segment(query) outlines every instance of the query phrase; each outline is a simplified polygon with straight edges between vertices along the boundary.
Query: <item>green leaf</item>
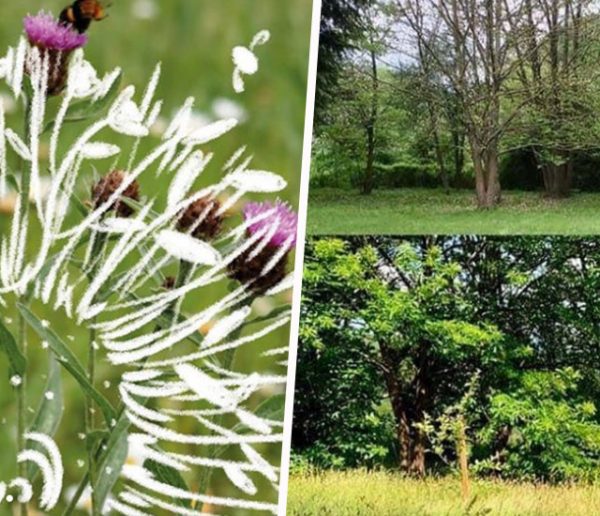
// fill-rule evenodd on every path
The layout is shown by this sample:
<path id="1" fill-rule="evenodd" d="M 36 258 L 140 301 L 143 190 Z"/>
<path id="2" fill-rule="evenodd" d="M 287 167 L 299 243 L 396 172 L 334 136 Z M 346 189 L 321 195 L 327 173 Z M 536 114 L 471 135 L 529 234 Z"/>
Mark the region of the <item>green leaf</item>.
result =
<path id="1" fill-rule="evenodd" d="M 144 468 L 154 474 L 156 480 L 158 481 L 186 491 L 190 491 L 186 483 L 178 471 L 171 467 L 157 462 L 151 459 L 147 459 L 144 464 Z M 173 500 L 179 505 L 183 507 L 191 507 L 190 500 L 179 499 L 177 498 Z"/>
<path id="2" fill-rule="evenodd" d="M 106 445 L 106 449 L 103 453 L 98 463 L 96 486 L 93 495 L 97 507 L 102 507 L 106 499 L 111 492 L 119 477 L 123 466 L 127 458 L 128 450 L 128 431 L 130 423 L 124 412 L 120 417 L 116 425 L 112 429 Z"/>
<path id="3" fill-rule="evenodd" d="M 283 421 L 285 412 L 285 395 L 281 394 L 272 397 L 266 400 L 258 406 L 255 412 L 255 415 L 262 418 L 279 421 Z"/>
<path id="4" fill-rule="evenodd" d="M 0 319 L 0 349 L 7 355 L 10 364 L 9 371 L 9 377 L 16 375 L 23 376 L 26 369 L 27 363 L 26 359 L 19 349 L 13 336 Z"/>
<path id="5" fill-rule="evenodd" d="M 71 374 L 88 395 L 92 397 L 102 411 L 107 424 L 110 426 L 115 418 L 115 412 L 113 408 L 103 395 L 96 390 L 90 383 L 84 370 L 77 358 L 68 347 L 50 328 L 46 328 L 41 322 L 28 308 L 21 304 L 18 304 L 18 308 L 28 324 L 44 341 L 48 342 L 50 349 L 57 355 L 59 363 Z"/>
<path id="6" fill-rule="evenodd" d="M 29 431 L 42 433 L 49 436 L 53 436 L 58 428 L 63 414 L 64 408 L 62 384 L 59 364 L 54 356 L 50 354 L 49 359 L 48 378 L 40 404 L 34 420 Z M 28 470 L 28 478 L 33 480 L 39 469 L 37 465 L 33 463 L 29 463 Z M 36 443 L 32 443 L 30 447 L 39 451 L 43 451 L 41 446 Z"/>
<path id="7" fill-rule="evenodd" d="M 72 104 L 68 109 L 64 119 L 64 123 L 83 121 L 97 116 L 101 114 L 115 98 L 119 92 L 122 79 L 122 74 L 120 74 L 111 87 L 107 94 L 102 98 L 96 101 L 92 99 L 88 99 Z M 45 126 L 44 132 L 52 130 L 56 122 L 54 119 Z"/>

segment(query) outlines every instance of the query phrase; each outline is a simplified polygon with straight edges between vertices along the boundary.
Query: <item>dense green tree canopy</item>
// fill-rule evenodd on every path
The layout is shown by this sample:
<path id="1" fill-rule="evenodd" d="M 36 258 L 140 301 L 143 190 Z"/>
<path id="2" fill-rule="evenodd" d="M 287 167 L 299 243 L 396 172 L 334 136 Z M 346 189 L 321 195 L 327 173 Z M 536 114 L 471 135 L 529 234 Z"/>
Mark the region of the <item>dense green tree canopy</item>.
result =
<path id="1" fill-rule="evenodd" d="M 380 465 L 394 464 L 411 474 L 422 475 L 429 469 L 452 463 L 457 449 L 438 437 L 450 419 L 458 416 L 466 422 L 472 461 L 480 473 L 557 480 L 595 475 L 599 465 L 600 426 L 596 408 L 600 394 L 598 348 L 600 344 L 598 298 L 600 275 L 600 244 L 592 240 L 547 237 L 507 238 L 457 237 L 316 239 L 309 242 L 305 275 L 294 434 L 295 448 L 312 462 L 325 466 Z"/>

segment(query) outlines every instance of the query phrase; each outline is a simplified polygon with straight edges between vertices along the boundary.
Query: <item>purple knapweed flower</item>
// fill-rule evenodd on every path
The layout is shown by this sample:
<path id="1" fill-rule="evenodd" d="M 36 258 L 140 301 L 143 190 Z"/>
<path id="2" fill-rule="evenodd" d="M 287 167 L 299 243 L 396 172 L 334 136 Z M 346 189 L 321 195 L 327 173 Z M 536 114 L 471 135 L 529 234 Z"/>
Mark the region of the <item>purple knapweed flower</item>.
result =
<path id="1" fill-rule="evenodd" d="M 276 203 L 267 202 L 261 203 L 250 203 L 245 206 L 243 213 L 246 221 L 251 221 L 261 215 L 268 214 L 265 218 L 250 223 L 248 230 L 249 237 L 260 232 L 271 236 L 266 246 L 262 238 L 252 247 L 244 252 L 231 263 L 228 268 L 229 277 L 246 285 L 257 295 L 263 294 L 281 282 L 285 277 L 289 254 L 296 242 L 297 224 L 297 215 L 290 206 L 278 200 Z"/>
<path id="2" fill-rule="evenodd" d="M 291 239 L 291 247 L 295 246 L 297 229 L 297 215 L 288 204 L 278 201 L 274 203 L 269 202 L 259 203 L 249 203 L 243 208 L 244 217 L 247 221 L 258 217 L 267 212 L 273 211 L 273 214 L 250 225 L 249 230 L 249 234 L 254 234 L 260 231 L 269 229 L 276 225 L 276 229 L 270 241 L 271 246 L 282 246 Z"/>
<path id="3" fill-rule="evenodd" d="M 88 40 L 87 35 L 81 34 L 53 17 L 50 13 L 41 11 L 36 15 L 29 15 L 24 18 L 24 29 L 30 44 L 39 49 L 43 56 L 47 56 L 49 64 L 48 84 L 47 95 L 58 95 L 64 90 L 68 77 L 68 66 L 70 57 L 73 51 L 84 46 Z"/>
<path id="4" fill-rule="evenodd" d="M 29 15 L 24 18 L 24 26 L 26 34 L 31 44 L 41 49 L 45 49 L 54 50 L 62 52 L 69 52 L 86 45 L 88 38 L 86 34 L 80 34 L 71 27 L 62 23 L 58 20 L 54 18 L 52 14 L 41 11 L 36 16 Z"/>

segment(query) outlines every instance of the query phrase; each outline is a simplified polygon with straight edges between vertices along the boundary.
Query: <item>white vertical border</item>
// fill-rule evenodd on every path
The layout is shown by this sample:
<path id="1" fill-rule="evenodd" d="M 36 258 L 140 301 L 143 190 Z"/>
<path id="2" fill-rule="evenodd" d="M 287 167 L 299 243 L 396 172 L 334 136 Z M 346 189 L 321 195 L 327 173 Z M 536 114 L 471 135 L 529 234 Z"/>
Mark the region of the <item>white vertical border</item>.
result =
<path id="1" fill-rule="evenodd" d="M 307 219 L 307 214 L 313 130 L 317 70 L 321 12 L 321 0 L 313 0 L 310 47 L 308 69 L 306 106 L 300 193 L 298 217 L 298 229 L 296 254 L 294 274 L 293 300 L 288 361 L 288 371 L 286 389 L 284 426 L 279 491 L 279 516 L 285 516 L 286 512 L 288 489 L 295 386 L 297 352 L 299 333 L 301 299 Z"/>

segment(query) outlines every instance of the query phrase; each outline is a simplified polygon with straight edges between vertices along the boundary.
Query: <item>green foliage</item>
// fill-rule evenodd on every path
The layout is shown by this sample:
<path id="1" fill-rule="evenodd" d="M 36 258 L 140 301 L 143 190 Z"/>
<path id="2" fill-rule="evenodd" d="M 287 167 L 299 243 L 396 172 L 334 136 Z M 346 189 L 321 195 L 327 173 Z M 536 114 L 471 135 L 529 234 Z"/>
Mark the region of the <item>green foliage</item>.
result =
<path id="1" fill-rule="evenodd" d="M 366 237 L 314 239 L 308 242 L 296 388 L 294 448 L 301 455 L 300 466 L 334 467 L 399 465 L 403 443 L 398 433 L 405 421 L 409 428 L 408 441 L 426 436 L 427 465 L 432 471 L 455 467 L 458 429 L 464 429 L 475 471 L 481 475 L 502 475 L 508 478 L 551 481 L 596 479 L 600 464 L 600 421 L 596 408 L 600 393 L 597 320 L 600 316 L 597 293 L 600 286 L 600 243 L 590 239 L 550 237 L 522 237 L 500 238 L 471 236 L 429 237 L 406 238 Z"/>
<path id="2" fill-rule="evenodd" d="M 0 348 L 5 353 L 8 358 L 10 366 L 9 369 L 9 378 L 15 375 L 21 376 L 25 370 L 27 365 L 26 359 L 19 349 L 13 336 L 0 319 Z"/>
<path id="3" fill-rule="evenodd" d="M 538 371 L 524 373 L 517 387 L 508 392 L 500 392 L 491 396 L 488 410 L 489 420 L 481 430 L 479 436 L 483 445 L 493 448 L 502 429 L 509 435 L 504 448 L 497 449 L 494 456 L 478 464 L 478 471 L 494 471 L 506 477 L 548 480 L 554 481 L 597 480 L 600 463 L 600 424 L 596 418 L 596 404 L 577 392 L 581 375 L 571 367 L 554 372 Z"/>

